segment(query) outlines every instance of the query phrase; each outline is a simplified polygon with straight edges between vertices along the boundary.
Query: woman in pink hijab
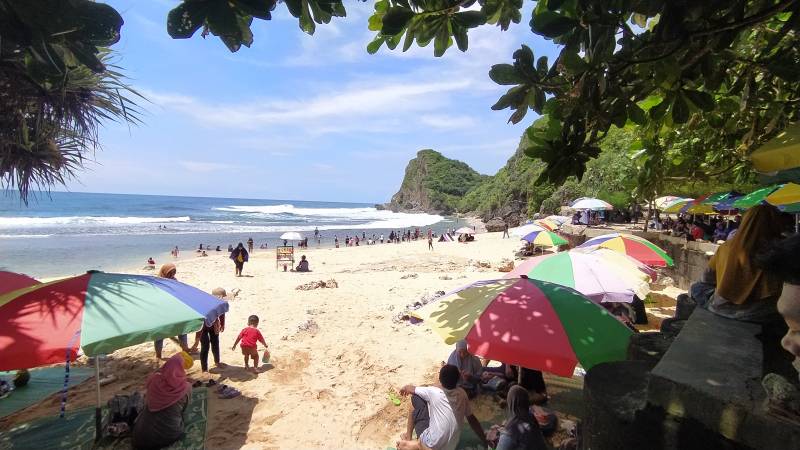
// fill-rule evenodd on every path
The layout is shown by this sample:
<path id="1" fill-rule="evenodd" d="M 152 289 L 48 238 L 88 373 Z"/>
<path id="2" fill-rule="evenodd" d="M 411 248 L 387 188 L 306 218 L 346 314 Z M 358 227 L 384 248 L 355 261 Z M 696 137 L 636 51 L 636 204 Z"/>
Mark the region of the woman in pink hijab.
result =
<path id="1" fill-rule="evenodd" d="M 146 383 L 145 407 L 138 417 L 133 429 L 132 438 L 133 448 L 139 450 L 159 449 L 167 446 L 181 439 L 184 434 L 183 412 L 188 404 L 191 391 L 191 387 L 186 378 L 186 369 L 191 368 L 193 362 L 192 357 L 185 353 L 180 353 L 170 357 L 159 370 L 149 376 Z"/>

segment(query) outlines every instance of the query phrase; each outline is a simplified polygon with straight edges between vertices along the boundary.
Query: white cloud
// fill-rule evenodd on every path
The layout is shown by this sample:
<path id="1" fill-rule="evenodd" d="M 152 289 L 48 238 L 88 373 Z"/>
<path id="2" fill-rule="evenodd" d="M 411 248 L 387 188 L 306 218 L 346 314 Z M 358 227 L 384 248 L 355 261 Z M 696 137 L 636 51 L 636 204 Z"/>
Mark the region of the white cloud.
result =
<path id="1" fill-rule="evenodd" d="M 426 126 L 442 130 L 450 130 L 470 128 L 478 125 L 478 121 L 471 116 L 461 115 L 429 114 L 420 117 L 420 122 Z"/>
<path id="2" fill-rule="evenodd" d="M 178 162 L 179 165 L 189 172 L 198 173 L 206 173 L 213 172 L 230 170 L 239 168 L 239 166 L 229 164 L 213 162 L 189 161 L 183 160 Z"/>

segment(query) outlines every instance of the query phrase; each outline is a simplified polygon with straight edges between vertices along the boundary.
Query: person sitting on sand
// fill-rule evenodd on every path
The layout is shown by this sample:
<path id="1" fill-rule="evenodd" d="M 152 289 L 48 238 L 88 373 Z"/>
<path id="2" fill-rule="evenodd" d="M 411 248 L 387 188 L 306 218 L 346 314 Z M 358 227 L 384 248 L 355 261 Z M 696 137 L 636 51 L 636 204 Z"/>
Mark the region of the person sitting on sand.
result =
<path id="1" fill-rule="evenodd" d="M 461 376 L 457 385 L 466 391 L 470 399 L 474 398 L 479 392 L 479 385 L 483 371 L 483 367 L 478 357 L 469 353 L 466 341 L 462 340 L 456 343 L 456 349 L 448 356 L 447 364 L 455 366 L 459 369 Z"/>
<path id="2" fill-rule="evenodd" d="M 537 421 L 531 411 L 528 393 L 525 389 L 519 386 L 514 386 L 509 389 L 507 397 L 507 418 L 501 427 L 495 450 L 548 450 L 547 446 Z"/>
<path id="3" fill-rule="evenodd" d="M 242 274 L 244 263 L 248 261 L 249 255 L 247 251 L 244 247 L 243 243 L 240 242 L 235 249 L 231 252 L 230 257 L 235 263 L 235 276 L 240 277 Z"/>
<path id="4" fill-rule="evenodd" d="M 230 244 L 229 243 L 227 251 L 230 253 L 231 251 L 232 253 L 234 249 L 232 245 Z"/>
<path id="5" fill-rule="evenodd" d="M 219 245 L 217 246 L 216 247 L 215 251 L 219 252 L 221 251 L 221 247 Z"/>
<path id="6" fill-rule="evenodd" d="M 298 272 L 310 272 L 309 264 L 307 259 L 305 255 L 302 255 L 299 264 L 296 268 L 295 270 Z"/>
<path id="7" fill-rule="evenodd" d="M 189 402 L 191 393 L 191 386 L 187 380 L 186 370 L 192 367 L 194 361 L 187 353 L 183 352 L 170 357 L 163 366 L 147 378 L 146 387 L 145 406 L 136 419 L 132 432 L 132 448 L 137 449 L 159 449 L 170 445 L 181 439 L 184 435 L 184 419 L 183 414 Z"/>
<path id="8" fill-rule="evenodd" d="M 149 257 L 147 261 L 147 265 L 151 267 L 151 268 L 155 268 L 156 263 L 152 257 Z"/>
<path id="9" fill-rule="evenodd" d="M 258 359 L 257 342 L 261 342 L 265 349 L 265 358 L 269 360 L 269 355 L 268 346 L 258 328 L 259 318 L 255 314 L 248 317 L 248 326 L 243 329 L 237 337 L 231 349 L 234 350 L 241 340 L 241 350 L 244 357 L 245 370 L 257 373 Z M 253 358 L 253 368 L 249 368 L 249 358 Z"/>
<path id="10" fill-rule="evenodd" d="M 533 394 L 533 403 L 538 404 L 546 403 L 548 398 L 546 387 L 542 372 L 532 369 L 522 368 L 522 373 L 520 378 L 519 373 L 519 367 L 503 363 L 498 367 L 489 367 L 485 366 L 482 375 L 482 390 L 498 392 L 506 392 L 508 386 L 519 383 L 519 385 Z M 488 364 L 490 360 L 485 360 L 483 364 Z"/>
<path id="11" fill-rule="evenodd" d="M 162 266 L 159 272 L 158 276 L 162 278 L 175 280 L 177 271 L 175 264 L 167 263 Z M 178 343 L 184 352 L 189 352 L 188 343 L 188 338 L 186 334 L 183 334 L 179 336 L 179 341 L 174 338 L 170 338 L 173 342 Z M 157 361 L 162 359 L 163 339 L 159 339 L 154 342 L 155 352 Z"/>
<path id="12" fill-rule="evenodd" d="M 418 387 L 411 385 L 406 385 L 400 389 L 400 395 L 411 396 L 411 404 L 407 421 L 407 428 L 400 441 L 396 443 L 397 450 L 434 450 L 453 449 L 457 446 L 464 419 L 467 419 L 470 426 L 485 446 L 486 442 L 486 437 L 480 423 L 471 411 L 469 400 L 465 392 L 457 386 L 460 375 L 457 367 L 450 365 L 443 365 L 439 372 L 439 384 L 434 386 Z M 411 438 L 416 431 L 417 441 Z"/>
<path id="13" fill-rule="evenodd" d="M 208 255 L 206 251 L 202 251 L 201 255 L 199 256 L 203 257 L 207 257 Z"/>

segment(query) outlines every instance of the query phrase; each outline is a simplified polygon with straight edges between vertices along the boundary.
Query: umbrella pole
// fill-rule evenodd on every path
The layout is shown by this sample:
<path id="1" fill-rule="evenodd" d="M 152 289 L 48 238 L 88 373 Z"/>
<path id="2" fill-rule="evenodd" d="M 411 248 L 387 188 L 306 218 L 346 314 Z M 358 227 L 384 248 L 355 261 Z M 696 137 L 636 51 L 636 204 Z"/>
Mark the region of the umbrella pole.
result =
<path id="1" fill-rule="evenodd" d="M 795 233 L 800 233 L 800 213 L 796 213 L 795 216 Z"/>
<path id="2" fill-rule="evenodd" d="M 520 385 L 522 384 L 522 370 L 523 370 L 522 366 L 517 366 L 518 370 L 517 384 Z"/>
<path id="3" fill-rule="evenodd" d="M 99 441 L 102 435 L 101 424 L 101 402 L 100 379 L 100 370 L 99 355 L 95 355 L 95 368 L 96 390 L 96 400 L 95 417 L 96 435 L 95 440 Z"/>

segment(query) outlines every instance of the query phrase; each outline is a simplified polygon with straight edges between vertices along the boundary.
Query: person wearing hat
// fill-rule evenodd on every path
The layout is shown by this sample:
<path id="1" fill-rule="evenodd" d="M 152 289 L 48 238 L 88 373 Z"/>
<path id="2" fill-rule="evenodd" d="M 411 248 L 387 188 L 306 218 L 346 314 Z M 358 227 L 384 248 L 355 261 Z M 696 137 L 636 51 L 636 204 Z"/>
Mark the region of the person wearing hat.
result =
<path id="1" fill-rule="evenodd" d="M 187 379 L 186 371 L 193 366 L 193 358 L 185 351 L 171 356 L 162 367 L 148 377 L 146 384 L 145 406 L 137 418 L 132 431 L 132 448 L 137 449 L 153 449 L 166 447 L 181 439 L 184 434 L 184 421 L 183 414 L 189 402 L 191 394 L 191 386 Z"/>
<path id="2" fill-rule="evenodd" d="M 452 365 L 458 368 L 461 374 L 458 386 L 464 389 L 467 393 L 470 399 L 474 398 L 478 393 L 478 387 L 481 381 L 483 367 L 480 360 L 477 356 L 470 354 L 467 348 L 467 343 L 464 339 L 456 343 L 456 348 L 450 355 L 446 363 Z"/>
<path id="3" fill-rule="evenodd" d="M 210 350 L 213 355 L 215 367 L 222 367 L 225 365 L 220 361 L 219 338 L 219 334 L 224 331 L 225 325 L 225 314 L 222 314 L 214 321 L 210 323 L 206 321 L 200 331 L 195 334 L 195 341 L 191 349 L 192 353 L 197 350 L 198 340 L 200 344 L 200 359 L 202 372 L 208 372 L 208 355 Z M 212 290 L 211 294 L 224 301 L 227 294 L 225 289 L 221 287 L 217 287 Z"/>

